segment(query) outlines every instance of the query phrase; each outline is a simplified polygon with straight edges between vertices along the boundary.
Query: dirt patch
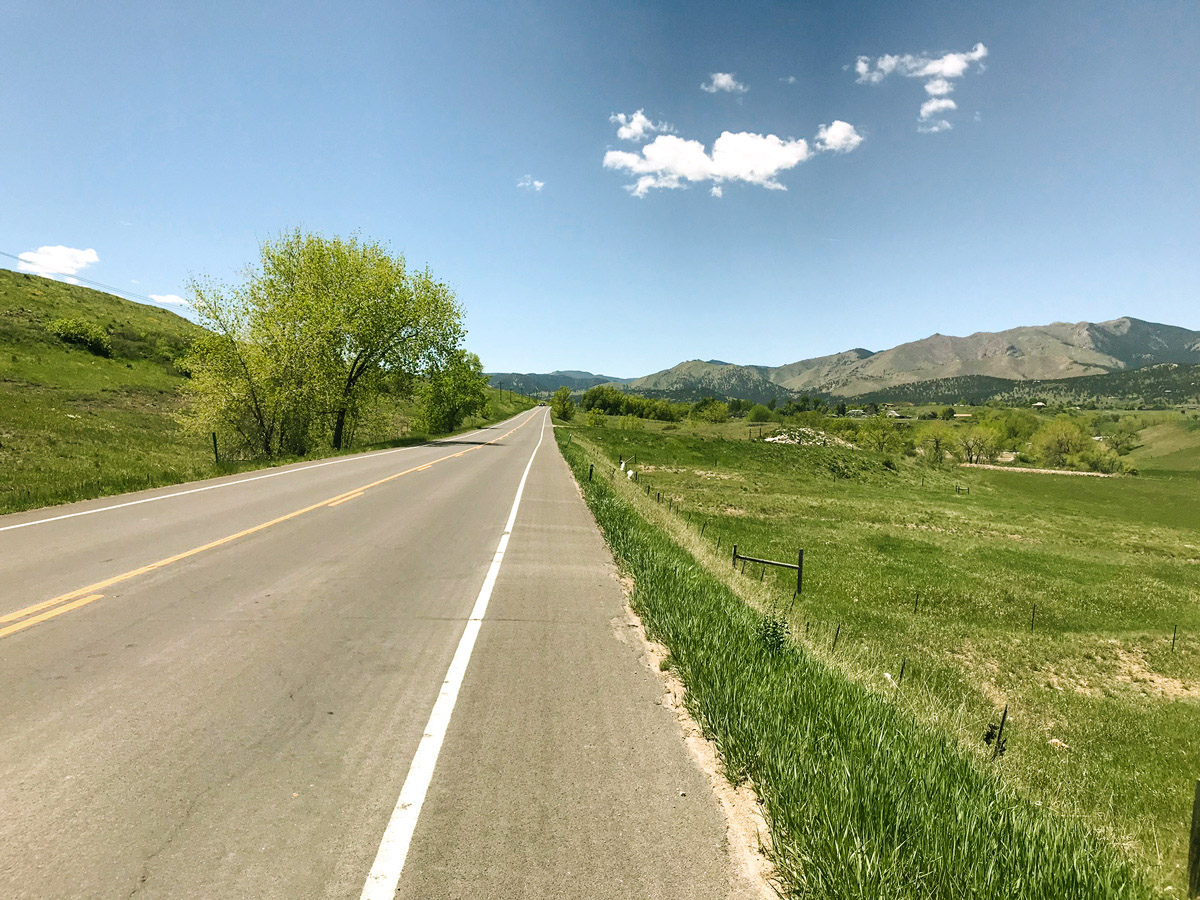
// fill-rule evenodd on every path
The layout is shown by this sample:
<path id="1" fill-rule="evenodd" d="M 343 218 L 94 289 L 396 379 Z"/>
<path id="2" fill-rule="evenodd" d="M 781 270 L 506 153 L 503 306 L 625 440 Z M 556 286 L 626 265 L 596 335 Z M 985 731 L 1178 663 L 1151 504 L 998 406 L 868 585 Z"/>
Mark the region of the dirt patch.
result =
<path id="1" fill-rule="evenodd" d="M 960 463 L 960 467 L 1013 472 L 1078 476 L 1109 478 L 1117 477 L 1116 474 L 1082 471 L 1039 468 L 973 463 Z"/>
<path id="2" fill-rule="evenodd" d="M 1114 647 L 1119 668 L 1116 680 L 1137 690 L 1167 700 L 1200 700 L 1200 686 L 1189 686 L 1177 679 L 1154 672 L 1147 667 L 1144 657 L 1140 651 L 1128 651 L 1120 647 Z"/>

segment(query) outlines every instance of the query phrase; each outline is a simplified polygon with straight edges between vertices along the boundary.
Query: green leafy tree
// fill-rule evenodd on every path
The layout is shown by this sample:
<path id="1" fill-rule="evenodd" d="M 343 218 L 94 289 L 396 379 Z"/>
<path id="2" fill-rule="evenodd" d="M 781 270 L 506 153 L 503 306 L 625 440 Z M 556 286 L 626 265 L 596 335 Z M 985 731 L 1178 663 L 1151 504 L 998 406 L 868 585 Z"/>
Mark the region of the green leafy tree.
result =
<path id="1" fill-rule="evenodd" d="M 488 408 L 487 377 L 483 374 L 481 361 L 477 355 L 460 349 L 450 354 L 444 361 L 433 364 L 420 391 L 422 425 L 432 434 L 445 434 L 459 427 L 468 416 L 485 414 Z"/>
<path id="2" fill-rule="evenodd" d="M 452 291 L 426 271 L 408 272 L 403 257 L 393 256 L 380 244 L 356 239 L 328 238 L 295 230 L 262 245 L 260 265 L 242 284 L 227 287 L 196 279 L 190 286 L 193 304 L 208 332 L 195 341 L 182 364 L 190 373 L 191 406 L 185 420 L 196 430 L 220 432 L 245 455 L 272 457 L 285 453 L 304 453 L 317 444 L 345 447 L 356 421 L 367 413 L 383 392 L 409 392 L 416 379 L 446 363 L 463 337 L 460 307 Z"/>
<path id="3" fill-rule="evenodd" d="M 964 460 L 969 463 L 989 462 L 995 458 L 999 444 L 997 435 L 993 430 L 980 426 L 976 426 L 968 428 L 960 429 L 956 438 Z"/>
<path id="4" fill-rule="evenodd" d="M 1063 417 L 1047 423 L 1034 434 L 1032 441 L 1033 449 L 1045 464 L 1056 467 L 1064 466 L 1071 456 L 1082 452 L 1088 445 L 1089 439 L 1077 423 Z"/>
<path id="5" fill-rule="evenodd" d="M 726 422 L 730 415 L 729 405 L 712 397 L 707 397 L 695 403 L 689 413 L 689 417 L 697 421 L 709 422 L 718 424 Z"/>
<path id="6" fill-rule="evenodd" d="M 883 453 L 890 453 L 898 451 L 901 447 L 903 442 L 895 427 L 882 416 L 875 416 L 862 422 L 858 429 L 857 440 L 861 447 Z"/>
<path id="7" fill-rule="evenodd" d="M 575 410 L 575 405 L 571 398 L 571 392 L 570 388 L 564 385 L 559 388 L 553 395 L 551 405 L 553 415 L 562 421 L 569 421 L 573 418 Z"/>
<path id="8" fill-rule="evenodd" d="M 1122 455 L 1129 453 L 1137 444 L 1138 436 L 1142 426 L 1142 422 L 1133 416 L 1126 415 L 1119 419 L 1113 432 L 1108 438 L 1107 442 L 1109 447 L 1117 454 Z"/>
<path id="9" fill-rule="evenodd" d="M 941 410 L 940 417 L 942 420 L 949 421 L 953 420 L 955 416 L 955 411 L 954 407 L 948 406 Z"/>
<path id="10" fill-rule="evenodd" d="M 746 416 L 747 421 L 753 423 L 764 423 L 772 420 L 772 412 L 770 408 L 761 404 L 755 404 L 749 411 Z"/>
<path id="11" fill-rule="evenodd" d="M 954 429 L 944 422 L 933 422 L 921 429 L 919 436 L 920 443 L 924 446 L 927 460 L 934 465 L 939 465 L 943 463 L 948 453 L 953 451 L 955 444 Z"/>

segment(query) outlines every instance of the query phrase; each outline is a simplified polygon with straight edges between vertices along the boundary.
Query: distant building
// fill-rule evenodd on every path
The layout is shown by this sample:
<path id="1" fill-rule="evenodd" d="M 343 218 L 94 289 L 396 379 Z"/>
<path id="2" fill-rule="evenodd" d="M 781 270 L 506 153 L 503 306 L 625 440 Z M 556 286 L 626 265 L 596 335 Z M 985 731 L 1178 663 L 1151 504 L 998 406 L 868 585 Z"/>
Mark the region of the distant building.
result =
<path id="1" fill-rule="evenodd" d="M 846 416 L 852 418 L 865 418 L 866 414 L 865 410 L 861 409 L 851 409 L 847 411 Z"/>
<path id="2" fill-rule="evenodd" d="M 1039 401 L 1032 404 L 1032 408 L 1036 410 L 1040 410 L 1044 409 L 1046 405 L 1044 402 Z"/>
<path id="3" fill-rule="evenodd" d="M 955 413 L 954 416 L 955 419 L 969 419 L 973 417 L 973 415 L 969 413 Z"/>

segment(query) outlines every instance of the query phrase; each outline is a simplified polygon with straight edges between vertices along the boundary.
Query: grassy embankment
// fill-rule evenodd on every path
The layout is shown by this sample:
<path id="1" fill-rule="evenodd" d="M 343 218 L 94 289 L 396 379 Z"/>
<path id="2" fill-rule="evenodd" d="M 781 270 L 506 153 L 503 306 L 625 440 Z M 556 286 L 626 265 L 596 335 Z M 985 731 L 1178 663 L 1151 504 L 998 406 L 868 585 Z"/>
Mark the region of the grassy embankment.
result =
<path id="1" fill-rule="evenodd" d="M 585 475 L 588 460 L 606 477 L 619 456 L 636 456 L 639 484 L 598 479 L 586 492 L 616 552 L 638 583 L 634 601 L 653 633 L 670 647 L 700 720 L 719 746 L 732 774 L 752 776 L 766 804 L 787 883 L 818 896 L 1137 896 L 1108 848 L 1133 861 L 1152 888 L 1184 890 L 1187 831 L 1194 781 L 1200 773 L 1200 540 L 1200 429 L 1191 421 L 1154 425 L 1136 455 L 1141 478 L 1094 479 L 931 467 L 859 451 L 723 440 L 717 427 L 574 428 L 569 456 Z M 788 617 L 798 648 L 782 663 L 765 658 L 755 642 L 758 610 L 787 609 L 795 576 L 780 570 L 733 572 L 728 553 L 735 541 L 742 553 L 787 561 L 805 547 L 805 590 Z M 1006 754 L 996 763 L 981 738 L 1007 703 Z"/>
<path id="2" fill-rule="evenodd" d="M 199 327 L 165 309 L 139 304 L 91 289 L 0 269 L 0 514 L 187 481 L 264 466 L 271 463 L 216 463 L 207 440 L 183 432 L 176 421 L 184 376 L 173 364 Z M 106 358 L 60 340 L 47 331 L 48 324 L 63 318 L 82 319 L 107 331 L 113 354 Z M 428 436 L 410 431 L 411 404 L 396 404 L 373 434 L 349 452 L 423 441 Z M 534 404 L 527 398 L 491 389 L 490 421 L 498 421 Z M 463 429 L 479 427 L 483 420 L 471 419 Z"/>

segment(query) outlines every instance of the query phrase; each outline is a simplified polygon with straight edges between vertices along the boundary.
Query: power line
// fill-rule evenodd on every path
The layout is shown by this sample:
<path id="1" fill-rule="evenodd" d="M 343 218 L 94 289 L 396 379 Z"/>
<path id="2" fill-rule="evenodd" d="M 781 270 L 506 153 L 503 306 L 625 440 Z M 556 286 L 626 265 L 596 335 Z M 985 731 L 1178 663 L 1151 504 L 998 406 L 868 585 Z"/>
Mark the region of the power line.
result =
<path id="1" fill-rule="evenodd" d="M 83 284 L 110 292 L 114 294 L 145 303 L 161 307 L 163 304 L 151 297 L 91 280 L 77 275 L 63 276 L 70 277 Z M 0 255 L 21 262 L 27 262 L 19 256 L 0 250 Z M 27 274 L 41 274 L 39 273 L 23 273 Z"/>

